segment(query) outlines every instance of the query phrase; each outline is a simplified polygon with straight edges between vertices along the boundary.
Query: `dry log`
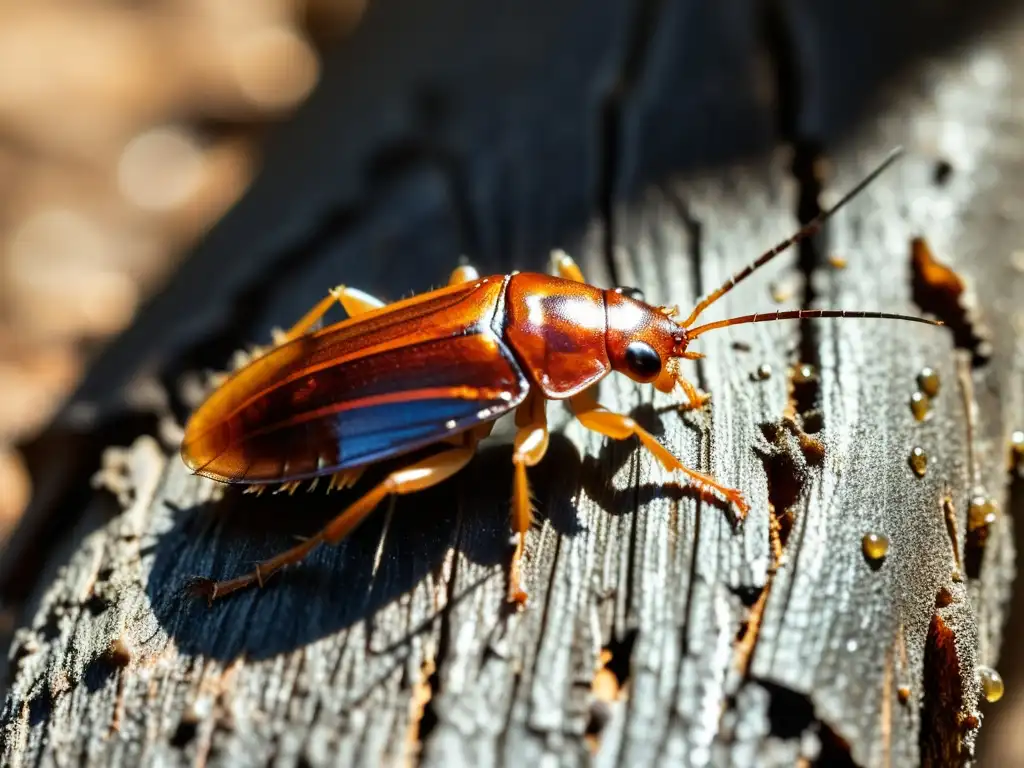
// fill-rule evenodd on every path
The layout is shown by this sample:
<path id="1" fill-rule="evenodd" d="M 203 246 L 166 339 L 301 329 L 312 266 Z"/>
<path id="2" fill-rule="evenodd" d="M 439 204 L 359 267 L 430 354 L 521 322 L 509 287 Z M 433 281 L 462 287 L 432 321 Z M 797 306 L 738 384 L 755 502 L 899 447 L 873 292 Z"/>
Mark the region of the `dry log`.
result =
<path id="1" fill-rule="evenodd" d="M 805 96 L 778 135 L 775 99 L 758 97 L 759 21 L 734 2 L 645 4 L 622 41 L 611 33 L 626 4 L 589 3 L 584 11 L 549 1 L 528 24 L 516 14 L 494 44 L 534 34 L 530 55 L 488 51 L 479 16 L 466 21 L 476 56 L 508 65 L 462 73 L 465 89 L 429 94 L 421 111 L 444 141 L 380 149 L 397 122 L 352 125 L 353 155 L 319 171 L 342 179 L 330 194 L 362 201 L 328 217 L 322 196 L 300 215 L 298 202 L 271 225 L 274 198 L 311 172 L 312 149 L 272 159 L 263 180 L 196 256 L 230 245 L 219 286 L 195 259 L 98 367 L 84 392 L 147 369 L 136 345 L 141 331 L 187 306 L 186 324 L 160 337 L 155 358 L 169 379 L 293 318 L 350 264 L 366 288 L 391 297 L 441 281 L 459 251 L 473 252 L 484 268 L 538 267 L 550 246 L 567 245 L 595 283 L 639 285 L 651 301 L 689 305 L 856 181 L 896 143 L 908 146 L 908 157 L 830 223 L 823 235 L 728 295 L 716 316 L 808 306 L 935 313 L 949 328 L 852 320 L 747 326 L 703 337 L 695 375 L 714 400 L 705 412 L 679 412 L 677 400 L 614 378 L 602 385 L 602 401 L 647 425 L 684 461 L 746 491 L 753 510 L 742 526 L 662 472 L 631 443 L 609 444 L 582 431 L 556 403 L 549 410 L 559 432 L 535 477 L 539 515 L 528 541 L 529 610 L 512 614 L 505 608 L 509 447 L 499 438 L 452 482 L 384 508 L 340 547 L 322 549 L 266 586 L 207 607 L 182 592 L 193 575 L 230 576 L 315 529 L 348 495 L 243 496 L 189 475 L 173 451 L 173 427 L 106 450 L 96 493 L 77 503 L 75 523 L 48 544 L 45 569 L 22 576 L 32 593 L 13 641 L 0 731 L 3 764 L 433 765 L 554 764 L 961 764 L 971 761 L 982 718 L 978 666 L 996 664 L 1013 570 L 1012 520 L 982 506 L 1008 510 L 1008 434 L 1024 422 L 1020 249 L 1024 226 L 1015 192 L 1019 179 L 1024 20 L 1020 15 L 953 54 L 915 66 L 872 116 L 843 137 L 831 136 L 828 102 Z M 343 64 L 385 39 L 403 62 L 433 62 L 431 44 L 407 38 L 420 16 L 395 31 L 394 11 L 370 8 Z M 775 35 L 795 27 L 776 66 L 803 83 L 810 42 L 829 41 L 828 24 L 807 35 L 814 12 L 793 1 L 777 11 Z M 489 145 L 479 141 L 487 118 L 446 113 L 505 86 L 504 110 L 531 126 Z M 924 421 L 910 407 L 923 367 L 936 370 L 939 386 Z M 284 138 L 343 136 L 338 122 L 300 122 Z M 373 192 L 358 191 L 347 163 L 376 158 Z M 599 140 L 582 145 L 574 118 L 598 108 Z M 714 167 L 694 170 L 671 136 L 687 118 L 688 157 L 714 157 Z M 682 70 L 705 87 L 668 99 L 673 76 Z M 588 30 L 565 55 L 559 36 L 591 13 Z M 349 74 L 346 105 L 378 98 Z M 420 80 L 404 69 L 402 83 L 376 84 L 384 99 Z M 884 558 L 865 553 L 869 533 L 888 538 Z M 924 237 L 936 262 L 913 259 L 912 240 Z M 701 107 L 734 132 L 719 142 Z M 909 458 L 916 445 L 928 455 L 927 468 L 916 473 Z M 724 148 L 739 145 L 748 158 L 726 164 Z M 255 313 L 224 298 L 261 298 Z M 587 178 L 565 178 L 566 168 L 598 169 Z M 322 109 L 329 83 L 306 114 Z M 793 153 L 771 149 L 795 138 Z"/>

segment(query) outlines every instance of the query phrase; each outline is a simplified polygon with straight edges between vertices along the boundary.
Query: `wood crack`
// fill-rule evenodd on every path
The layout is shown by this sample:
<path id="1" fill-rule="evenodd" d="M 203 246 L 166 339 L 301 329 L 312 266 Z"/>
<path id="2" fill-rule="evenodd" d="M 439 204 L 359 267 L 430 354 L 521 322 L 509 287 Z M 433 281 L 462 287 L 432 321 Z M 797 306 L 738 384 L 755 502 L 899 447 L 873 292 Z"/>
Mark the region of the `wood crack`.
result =
<path id="1" fill-rule="evenodd" d="M 626 23 L 625 38 L 618 70 L 604 97 L 598 113 L 596 134 L 599 138 L 600 152 L 596 185 L 597 206 L 603 223 L 603 252 L 606 267 L 614 285 L 621 285 L 613 250 L 620 241 L 616 222 L 615 209 L 625 190 L 621 189 L 620 164 L 623 151 L 623 122 L 624 107 L 633 88 L 643 74 L 651 38 L 667 0 L 635 0 L 630 4 L 631 12 Z"/>

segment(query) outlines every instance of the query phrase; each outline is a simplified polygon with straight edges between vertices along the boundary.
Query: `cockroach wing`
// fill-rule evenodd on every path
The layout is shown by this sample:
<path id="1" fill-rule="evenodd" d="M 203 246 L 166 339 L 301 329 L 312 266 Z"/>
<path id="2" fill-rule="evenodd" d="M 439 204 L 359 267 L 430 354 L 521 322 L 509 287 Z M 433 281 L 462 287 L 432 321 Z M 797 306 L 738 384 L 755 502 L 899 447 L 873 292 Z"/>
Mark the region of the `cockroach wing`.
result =
<path id="1" fill-rule="evenodd" d="M 196 473 L 224 482 L 239 483 L 288 482 L 323 475 L 393 457 L 432 444 L 511 410 L 525 398 L 529 385 L 514 356 L 490 327 L 502 286 L 498 280 L 482 286 L 436 291 L 302 337 L 275 349 L 228 381 L 198 410 L 186 428 L 181 455 Z"/>

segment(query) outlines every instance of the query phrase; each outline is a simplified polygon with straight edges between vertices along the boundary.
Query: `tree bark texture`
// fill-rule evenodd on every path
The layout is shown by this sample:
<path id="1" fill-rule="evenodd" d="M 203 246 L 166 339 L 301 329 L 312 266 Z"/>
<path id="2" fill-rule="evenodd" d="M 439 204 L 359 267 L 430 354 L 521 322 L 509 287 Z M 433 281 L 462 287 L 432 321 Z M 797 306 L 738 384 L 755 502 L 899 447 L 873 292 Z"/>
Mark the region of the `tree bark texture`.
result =
<path id="1" fill-rule="evenodd" d="M 47 516 L 26 523 L 38 557 L 4 562 L 4 593 L 25 595 L 9 655 L 0 735 L 3 764 L 430 765 L 563 764 L 633 765 L 968 764 L 985 714 L 977 667 L 997 663 L 1014 567 L 1010 485 L 1009 433 L 1024 426 L 1024 205 L 1018 189 L 1024 172 L 1024 19 L 1018 11 L 940 47 L 969 26 L 961 10 L 881 12 L 882 3 L 623 1 L 499 4 L 498 9 L 452 1 L 371 5 L 362 28 L 328 65 L 322 85 L 296 120 L 280 130 L 261 178 L 129 330 L 102 355 L 49 440 L 88 423 L 91 438 L 74 446 L 108 445 L 89 491 L 74 472 Z M 542 268 L 551 247 L 566 247 L 595 284 L 640 286 L 650 302 L 689 306 L 858 181 L 897 143 L 909 153 L 815 237 L 727 295 L 712 316 L 817 307 L 935 313 L 947 328 L 870 320 L 788 322 L 731 329 L 702 337 L 691 374 L 714 398 L 704 411 L 680 412 L 678 399 L 612 376 L 600 388 L 604 404 L 632 415 L 686 463 L 744 491 L 753 509 L 742 524 L 655 465 L 633 442 L 610 443 L 582 430 L 559 403 L 548 408 L 556 430 L 547 459 L 532 472 L 539 512 L 526 549 L 527 610 L 506 609 L 510 448 L 501 431 L 453 481 L 383 508 L 341 546 L 322 549 L 266 586 L 208 606 L 183 591 L 192 576 L 230 577 L 315 530 L 357 492 L 246 496 L 191 476 L 174 451 L 189 376 L 294 319 L 339 281 L 391 298 L 440 284 L 463 252 L 486 272 Z M 157 373 L 172 396 L 153 398 L 160 426 L 123 415 Z M 927 419 L 917 420 L 909 401 L 925 366 L 939 374 Z M 885 557 L 865 556 L 867 534 L 888 537 Z M 912 239 L 923 238 L 937 263 L 913 259 Z M 914 447 L 928 455 L 923 473 L 911 467 Z"/>

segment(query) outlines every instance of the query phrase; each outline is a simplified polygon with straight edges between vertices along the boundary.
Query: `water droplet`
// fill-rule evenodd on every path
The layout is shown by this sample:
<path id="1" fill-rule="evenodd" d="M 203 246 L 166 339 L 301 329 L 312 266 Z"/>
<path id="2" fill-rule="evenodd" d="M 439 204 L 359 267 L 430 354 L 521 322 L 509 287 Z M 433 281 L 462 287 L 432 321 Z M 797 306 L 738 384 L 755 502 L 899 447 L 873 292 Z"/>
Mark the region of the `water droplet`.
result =
<path id="1" fill-rule="evenodd" d="M 106 651 L 105 656 L 108 661 L 118 667 L 125 667 L 129 665 L 133 658 L 132 648 L 124 637 L 120 636 L 111 641 Z"/>
<path id="2" fill-rule="evenodd" d="M 921 390 L 929 397 L 935 397 L 938 393 L 940 389 L 940 378 L 938 372 L 930 367 L 927 366 L 922 368 L 918 375 L 918 384 Z"/>
<path id="3" fill-rule="evenodd" d="M 1024 467 L 1024 430 L 1015 430 L 1011 435 L 1010 441 L 1012 457 L 1015 466 L 1020 467 Z"/>
<path id="4" fill-rule="evenodd" d="M 979 666 L 977 670 L 980 680 L 983 694 L 986 700 L 991 703 L 999 701 L 1002 697 L 1004 693 L 1004 682 L 1000 674 L 993 668 L 986 666 Z"/>
<path id="5" fill-rule="evenodd" d="M 846 648 L 849 653 L 854 653 L 858 650 L 859 644 L 855 639 L 849 639 L 846 644 Z"/>
<path id="6" fill-rule="evenodd" d="M 770 364 L 764 363 L 759 366 L 753 375 L 753 380 L 766 380 L 771 378 L 773 371 Z"/>
<path id="7" fill-rule="evenodd" d="M 797 384 L 806 384 L 817 380 L 817 370 L 813 365 L 804 363 L 797 366 L 793 373 L 792 380 Z"/>
<path id="8" fill-rule="evenodd" d="M 916 446 L 911 449 L 909 460 L 910 465 L 915 474 L 919 477 L 923 477 L 927 470 L 928 457 L 923 448 Z"/>
<path id="9" fill-rule="evenodd" d="M 862 547 L 865 557 L 869 560 L 877 563 L 884 559 L 888 554 L 890 543 L 889 538 L 883 534 L 872 532 L 864 535 L 862 542 Z"/>
<path id="10" fill-rule="evenodd" d="M 924 392 L 918 391 L 914 391 L 910 398 L 910 404 L 913 415 L 917 421 L 924 421 L 931 416 L 931 402 L 929 397 Z"/>
<path id="11" fill-rule="evenodd" d="M 982 528 L 986 528 L 991 525 L 996 521 L 998 510 L 994 500 L 990 497 L 983 494 L 976 494 L 970 500 L 968 512 L 968 529 L 972 531 Z"/>
<path id="12" fill-rule="evenodd" d="M 897 690 L 898 698 L 901 704 L 906 704 L 910 701 L 911 695 L 911 689 L 907 686 L 900 686 Z"/>

